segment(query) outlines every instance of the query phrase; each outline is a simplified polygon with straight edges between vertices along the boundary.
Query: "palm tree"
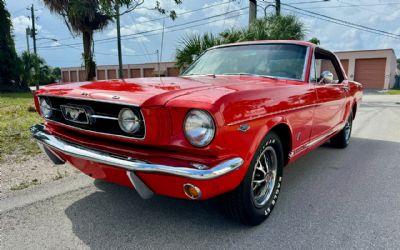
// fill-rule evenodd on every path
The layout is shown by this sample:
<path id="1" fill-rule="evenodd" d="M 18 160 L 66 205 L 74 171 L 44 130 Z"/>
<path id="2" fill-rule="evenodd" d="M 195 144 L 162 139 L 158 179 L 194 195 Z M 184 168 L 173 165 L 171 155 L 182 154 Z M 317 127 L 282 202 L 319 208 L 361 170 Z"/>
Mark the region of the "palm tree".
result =
<path id="1" fill-rule="evenodd" d="M 305 36 L 305 29 L 304 25 L 296 16 L 292 15 L 269 15 L 263 18 L 255 20 L 249 27 L 247 31 L 243 40 L 249 41 L 250 40 L 303 40 Z"/>
<path id="2" fill-rule="evenodd" d="M 51 12 L 55 13 L 62 16 L 70 32 L 75 35 L 82 34 L 83 46 L 83 57 L 86 73 L 86 80 L 93 80 L 96 75 L 96 65 L 93 59 L 92 47 L 94 31 L 104 29 L 113 18 L 103 12 L 100 8 L 99 1 L 97 0 L 43 0 L 45 5 L 49 8 Z"/>
<path id="3" fill-rule="evenodd" d="M 176 59 L 177 63 L 176 63 L 179 68 L 182 68 L 193 62 L 193 59 L 198 56 L 202 53 L 207 49 L 214 46 L 221 44 L 222 42 L 220 38 L 216 37 L 210 33 L 206 33 L 202 35 L 193 34 L 195 35 L 188 35 L 183 38 L 181 42 L 182 43 L 181 47 L 177 49 L 176 54 Z"/>
<path id="4" fill-rule="evenodd" d="M 316 45 L 320 45 L 320 40 L 318 38 L 314 37 L 313 37 L 308 41 Z"/>
<path id="5" fill-rule="evenodd" d="M 20 59 L 20 81 L 24 84 L 28 85 L 28 86 L 35 82 L 34 80 L 39 81 L 40 77 L 41 74 L 42 76 L 41 70 L 39 70 L 38 74 L 37 75 L 35 69 L 40 69 L 41 69 L 46 66 L 48 67 L 45 63 L 45 61 L 40 57 L 34 54 L 29 53 L 28 51 L 25 51 L 21 54 Z"/>
<path id="6" fill-rule="evenodd" d="M 305 32 L 304 24 L 295 17 L 297 16 L 289 15 L 271 15 L 260 19 L 255 20 L 248 28 L 236 29 L 229 29 L 215 36 L 209 33 L 202 35 L 195 34 L 193 35 L 187 35 L 182 39 L 181 44 L 176 51 L 176 63 L 178 67 L 182 68 L 193 62 L 193 56 L 197 56 L 204 52 L 207 49 L 216 45 L 243 41 L 262 40 L 304 40 Z"/>

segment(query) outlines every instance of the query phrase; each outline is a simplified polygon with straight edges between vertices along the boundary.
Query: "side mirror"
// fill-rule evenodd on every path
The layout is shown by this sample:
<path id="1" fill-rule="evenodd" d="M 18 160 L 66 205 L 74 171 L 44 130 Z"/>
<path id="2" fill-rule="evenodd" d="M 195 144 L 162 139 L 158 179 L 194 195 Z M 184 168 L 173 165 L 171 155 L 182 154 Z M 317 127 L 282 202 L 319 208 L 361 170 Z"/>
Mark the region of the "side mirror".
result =
<path id="1" fill-rule="evenodd" d="M 329 84 L 333 83 L 333 73 L 327 70 L 321 73 L 319 83 L 322 84 Z"/>
<path id="2" fill-rule="evenodd" d="M 193 62 L 196 61 L 199 56 L 195 54 L 192 55 L 192 60 Z"/>

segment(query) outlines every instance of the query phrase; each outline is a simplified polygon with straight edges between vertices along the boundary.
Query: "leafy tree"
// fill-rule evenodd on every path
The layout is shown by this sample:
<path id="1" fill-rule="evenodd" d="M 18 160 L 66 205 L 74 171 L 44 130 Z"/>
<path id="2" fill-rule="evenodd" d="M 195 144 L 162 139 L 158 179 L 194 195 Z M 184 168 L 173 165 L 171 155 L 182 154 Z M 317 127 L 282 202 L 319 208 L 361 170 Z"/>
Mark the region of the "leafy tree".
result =
<path id="1" fill-rule="evenodd" d="M 83 57 L 86 73 L 86 80 L 92 80 L 96 74 L 96 65 L 93 59 L 93 48 L 92 48 L 94 32 L 105 28 L 109 23 L 114 21 L 115 17 L 132 11 L 138 7 L 144 4 L 144 0 L 43 0 L 44 4 L 54 13 L 62 16 L 68 28 L 73 35 L 82 35 L 83 45 Z M 172 19 L 176 19 L 176 12 L 163 9 L 159 1 L 156 1 L 156 6 L 152 9 L 164 14 L 169 15 Z M 125 6 L 126 10 L 121 13 L 117 10 L 119 6 Z M 174 0 L 175 4 L 180 4 L 182 0 Z"/>
<path id="2" fill-rule="evenodd" d="M 53 67 L 52 74 L 53 76 L 56 81 L 59 81 L 61 78 L 61 69 L 59 67 L 55 67 L 54 69 Z"/>
<path id="3" fill-rule="evenodd" d="M 5 3 L 4 0 L 0 0 L 0 85 L 4 86 L 17 85 L 18 83 L 18 57 L 15 48 L 14 40 L 12 32 L 12 25 L 9 12 L 5 7 Z"/>
<path id="4" fill-rule="evenodd" d="M 292 15 L 269 15 L 262 19 L 258 19 L 253 22 L 248 29 L 244 34 L 244 39 L 241 39 L 246 41 L 253 40 L 303 40 L 305 35 L 305 30 L 304 25 L 296 16 Z"/>
<path id="5" fill-rule="evenodd" d="M 400 58 L 398 58 L 397 61 L 397 67 L 400 71 Z"/>
<path id="6" fill-rule="evenodd" d="M 203 35 L 188 35 L 183 38 L 180 45 L 176 51 L 176 65 L 181 68 L 193 62 L 193 56 L 197 56 L 199 55 L 209 48 L 217 45 L 243 41 L 262 40 L 303 40 L 305 35 L 305 29 L 303 23 L 298 20 L 294 15 L 270 15 L 263 18 L 255 20 L 248 28 L 237 29 L 230 29 L 222 32 L 217 36 L 207 33 Z"/>
<path id="7" fill-rule="evenodd" d="M 44 4 L 49 8 L 51 12 L 55 13 L 62 16 L 68 28 L 73 35 L 82 35 L 83 47 L 83 58 L 86 71 L 86 80 L 92 80 L 96 75 L 95 71 L 96 65 L 93 59 L 93 53 L 92 49 L 93 37 L 95 31 L 104 29 L 111 20 L 111 18 L 104 13 L 103 13 L 97 0 L 43 0 Z"/>
<path id="8" fill-rule="evenodd" d="M 61 72 L 60 68 L 54 68 L 54 69 L 47 65 L 43 58 L 42 58 L 32 53 L 25 51 L 20 55 L 20 82 L 24 83 L 24 84 L 29 86 L 33 85 L 37 81 L 42 85 L 46 85 L 52 83 L 54 83 L 61 78 Z M 37 73 L 35 69 L 39 69 Z"/>
<path id="9" fill-rule="evenodd" d="M 318 38 L 314 37 L 312 38 L 308 41 L 316 45 L 320 45 L 320 40 Z"/>

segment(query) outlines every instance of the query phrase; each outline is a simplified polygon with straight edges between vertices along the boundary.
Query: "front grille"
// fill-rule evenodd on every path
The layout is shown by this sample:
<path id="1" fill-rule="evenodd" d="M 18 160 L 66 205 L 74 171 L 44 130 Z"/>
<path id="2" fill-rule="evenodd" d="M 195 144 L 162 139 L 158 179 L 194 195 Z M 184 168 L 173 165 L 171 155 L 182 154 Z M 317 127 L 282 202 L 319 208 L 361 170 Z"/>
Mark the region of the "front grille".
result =
<path id="1" fill-rule="evenodd" d="M 50 101 L 53 111 L 51 116 L 46 119 L 57 122 L 78 128 L 91 131 L 102 133 L 131 137 L 137 139 L 143 139 L 145 136 L 145 125 L 143 116 L 138 107 L 121 104 L 89 100 L 79 99 L 72 99 L 48 96 L 45 97 Z M 136 114 L 140 121 L 140 129 L 134 133 L 125 133 L 120 127 L 118 121 L 118 115 L 121 109 L 129 108 Z M 70 121 L 66 119 L 62 112 L 61 105 L 64 105 L 83 108 L 90 111 L 90 123 L 88 124 Z"/>

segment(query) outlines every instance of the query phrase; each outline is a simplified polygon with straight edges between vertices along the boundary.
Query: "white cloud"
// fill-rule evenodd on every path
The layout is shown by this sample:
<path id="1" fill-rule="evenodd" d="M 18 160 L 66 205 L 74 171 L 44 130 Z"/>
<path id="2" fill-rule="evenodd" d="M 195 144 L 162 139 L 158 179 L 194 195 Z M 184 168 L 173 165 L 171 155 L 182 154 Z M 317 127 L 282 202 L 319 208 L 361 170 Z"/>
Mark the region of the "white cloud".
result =
<path id="1" fill-rule="evenodd" d="M 15 34 L 24 34 L 26 33 L 26 29 L 28 26 L 31 27 L 31 19 L 25 16 L 18 16 L 12 18 L 12 22 Z M 41 28 L 41 26 L 37 24 L 36 23 L 35 28 L 38 30 L 42 29 Z"/>
<path id="2" fill-rule="evenodd" d="M 214 20 L 214 22 L 210 22 L 207 26 L 214 28 L 222 28 L 226 29 L 234 27 L 241 27 L 242 25 L 239 18 L 241 14 L 243 14 L 244 10 L 238 10 L 242 7 L 236 2 L 231 2 L 228 4 L 222 4 L 228 2 L 225 0 L 221 0 L 213 2 L 204 4 L 202 8 L 207 8 L 202 11 L 205 17 L 209 17 L 223 14 L 227 12 L 231 12 L 231 13 L 221 16 L 210 19 L 210 21 Z M 210 7 L 213 5 L 217 5 L 218 6 Z"/>
<path id="3" fill-rule="evenodd" d="M 124 56 L 124 54 L 127 55 L 132 55 L 136 54 L 136 51 L 134 49 L 127 47 L 123 45 L 122 46 L 122 52 Z M 111 51 L 112 53 L 117 54 L 118 52 L 119 51 L 115 48 L 111 49 Z"/>
<path id="4" fill-rule="evenodd" d="M 152 21 L 147 17 L 142 16 L 133 20 L 131 24 L 125 25 L 121 27 L 121 35 L 125 36 L 133 35 L 130 37 L 135 37 L 137 41 L 144 41 L 146 42 L 150 40 L 146 37 L 146 34 L 153 34 L 158 32 L 162 29 L 163 25 L 160 22 Z M 116 37 L 117 33 L 116 28 L 114 28 L 106 34 L 111 37 Z M 143 32 L 150 32 L 148 33 L 147 33 L 135 35 L 133 34 L 141 33 Z M 154 29 L 154 33 L 149 31 L 153 31 Z"/>

